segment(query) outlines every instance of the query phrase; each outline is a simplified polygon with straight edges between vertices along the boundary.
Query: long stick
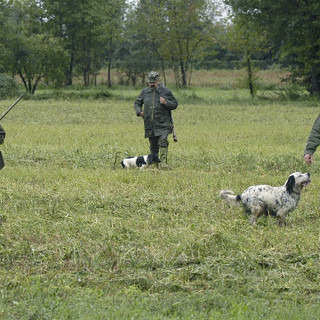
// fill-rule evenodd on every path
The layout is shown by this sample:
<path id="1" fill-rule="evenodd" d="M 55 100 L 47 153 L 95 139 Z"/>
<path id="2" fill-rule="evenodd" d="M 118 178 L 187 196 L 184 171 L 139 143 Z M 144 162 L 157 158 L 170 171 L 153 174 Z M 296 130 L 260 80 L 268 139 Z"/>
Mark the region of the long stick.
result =
<path id="1" fill-rule="evenodd" d="M 23 96 L 25 94 L 21 94 L 17 100 L 10 106 L 0 118 L 0 121 L 5 117 L 7 113 L 9 113 L 12 108 L 18 103 Z"/>
<path id="2" fill-rule="evenodd" d="M 171 122 L 172 128 L 173 138 L 174 142 L 178 142 L 178 140 L 176 135 L 173 119 L 171 114 Z"/>

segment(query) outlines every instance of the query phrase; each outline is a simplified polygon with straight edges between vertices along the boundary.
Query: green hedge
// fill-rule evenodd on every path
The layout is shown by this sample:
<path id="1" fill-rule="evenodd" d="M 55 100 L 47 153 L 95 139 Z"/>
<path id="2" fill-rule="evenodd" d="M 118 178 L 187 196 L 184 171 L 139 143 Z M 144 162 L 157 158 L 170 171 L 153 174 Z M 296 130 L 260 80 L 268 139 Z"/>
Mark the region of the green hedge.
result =
<path id="1" fill-rule="evenodd" d="M 16 95 L 18 90 L 18 86 L 14 78 L 6 75 L 4 74 L 0 74 L 0 99 Z"/>

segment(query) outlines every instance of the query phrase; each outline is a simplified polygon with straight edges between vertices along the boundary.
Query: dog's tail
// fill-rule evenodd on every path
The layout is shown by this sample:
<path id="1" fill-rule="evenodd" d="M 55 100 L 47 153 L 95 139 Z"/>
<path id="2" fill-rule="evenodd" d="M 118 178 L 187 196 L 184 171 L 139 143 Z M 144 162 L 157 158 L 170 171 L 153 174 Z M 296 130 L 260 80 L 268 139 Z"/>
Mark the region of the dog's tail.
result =
<path id="1" fill-rule="evenodd" d="M 239 206 L 241 201 L 241 196 L 239 195 L 235 195 L 233 191 L 231 190 L 221 190 L 220 195 L 221 198 L 231 204 L 237 206 Z"/>

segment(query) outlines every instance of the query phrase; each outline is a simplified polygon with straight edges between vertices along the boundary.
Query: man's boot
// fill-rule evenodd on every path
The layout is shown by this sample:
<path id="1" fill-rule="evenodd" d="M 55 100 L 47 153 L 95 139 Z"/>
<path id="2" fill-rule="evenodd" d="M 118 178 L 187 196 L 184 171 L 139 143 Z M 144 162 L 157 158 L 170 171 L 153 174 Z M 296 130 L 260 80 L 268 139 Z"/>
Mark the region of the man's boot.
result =
<path id="1" fill-rule="evenodd" d="M 158 158 L 158 153 L 152 153 L 152 159 L 153 163 L 160 163 L 161 161 L 159 157 Z"/>
<path id="2" fill-rule="evenodd" d="M 151 155 L 151 164 L 147 167 L 150 168 L 158 168 L 159 163 L 161 162 L 158 156 L 158 153 L 152 152 Z"/>
<path id="3" fill-rule="evenodd" d="M 164 169 L 170 169 L 170 167 L 168 165 L 168 147 L 166 148 L 160 148 L 160 158 L 161 162 L 159 164 L 159 168 Z"/>

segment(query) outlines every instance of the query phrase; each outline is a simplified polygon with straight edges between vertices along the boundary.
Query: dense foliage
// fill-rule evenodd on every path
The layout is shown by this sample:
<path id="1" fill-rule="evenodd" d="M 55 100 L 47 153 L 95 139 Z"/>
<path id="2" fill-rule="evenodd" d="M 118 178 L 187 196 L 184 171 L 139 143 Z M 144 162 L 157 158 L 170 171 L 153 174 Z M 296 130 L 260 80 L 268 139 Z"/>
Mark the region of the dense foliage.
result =
<path id="1" fill-rule="evenodd" d="M 122 84 L 135 84 L 139 81 L 144 82 L 146 74 L 151 69 L 157 69 L 162 71 L 164 82 L 166 81 L 166 69 L 174 70 L 176 84 L 184 87 L 192 84 L 192 71 L 196 68 L 209 68 L 217 67 L 230 68 L 247 66 L 248 74 L 248 86 L 253 97 L 255 91 L 254 66 L 266 67 L 276 63 L 291 69 L 293 81 L 302 83 L 311 94 L 319 94 L 320 90 L 320 5 L 317 0 L 303 1 L 299 0 L 269 1 L 247 0 L 223 0 L 230 10 L 228 19 L 221 19 L 222 2 L 217 0 L 161 0 L 157 1 L 143 0 L 136 1 L 98 0 L 9 0 L 0 2 L 0 72 L 19 76 L 28 92 L 34 93 L 40 80 L 52 85 L 59 86 L 73 84 L 75 78 L 81 77 L 84 85 L 96 84 L 97 76 L 102 69 L 108 69 L 107 85 L 112 86 L 111 69 L 115 67 L 125 75 Z"/>
<path id="2" fill-rule="evenodd" d="M 169 68 L 175 71 L 177 85 L 185 86 L 191 83 L 193 66 L 206 59 L 206 66 L 215 65 L 216 56 L 223 59 L 225 52 L 222 45 L 217 44 L 223 30 L 217 20 L 218 12 L 214 1 L 205 0 L 199 1 L 182 0 L 150 2 L 146 0 L 137 1 L 135 5 L 124 0 L 84 0 L 80 2 L 72 0 L 63 1 L 59 0 L 24 0 L 0 2 L 0 15 L 9 18 L 1 20 L 0 38 L 2 49 L 0 56 L 0 66 L 4 72 L 19 75 L 27 91 L 34 92 L 39 81 L 43 79 L 50 84 L 71 85 L 75 77 L 82 77 L 84 85 L 95 84 L 97 75 L 102 68 L 108 67 L 108 86 L 112 85 L 110 71 L 113 66 L 124 72 L 127 76 L 123 83 L 136 83 L 139 78 L 143 82 L 146 74 L 152 67 L 164 71 Z M 238 55 L 232 60 L 240 60 Z"/>
<path id="3" fill-rule="evenodd" d="M 292 71 L 295 80 L 302 79 L 307 88 L 310 93 L 320 95 L 320 4 L 318 0 L 281 0 L 283 1 L 275 0 L 262 1 L 256 0 L 225 0 L 225 2 L 232 7 L 235 16 L 244 20 L 250 20 L 261 33 L 266 34 L 271 50 L 277 55 L 280 62 L 290 67 Z"/>
<path id="4" fill-rule="evenodd" d="M 16 94 L 18 90 L 18 85 L 14 78 L 8 76 L 4 74 L 0 74 L 0 98 L 3 98 L 11 96 Z"/>

